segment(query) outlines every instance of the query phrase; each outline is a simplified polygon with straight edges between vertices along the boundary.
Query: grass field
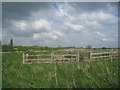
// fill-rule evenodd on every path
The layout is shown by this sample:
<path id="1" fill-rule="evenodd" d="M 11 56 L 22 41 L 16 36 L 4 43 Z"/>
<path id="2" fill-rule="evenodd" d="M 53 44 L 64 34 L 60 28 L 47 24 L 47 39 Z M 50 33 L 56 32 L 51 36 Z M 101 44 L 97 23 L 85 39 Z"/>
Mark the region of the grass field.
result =
<path id="1" fill-rule="evenodd" d="M 36 63 L 30 64 L 22 64 L 22 53 L 10 52 L 12 53 L 4 54 L 3 53 L 2 62 L 2 66 L 3 70 L 2 71 L 3 75 L 2 87 L 5 88 L 114 88 L 118 87 L 118 60 L 116 59 L 112 60 L 108 59 L 104 59 L 88 62 L 77 62 L 59 63 L 53 63 L 47 64 L 43 63 L 37 64 Z"/>

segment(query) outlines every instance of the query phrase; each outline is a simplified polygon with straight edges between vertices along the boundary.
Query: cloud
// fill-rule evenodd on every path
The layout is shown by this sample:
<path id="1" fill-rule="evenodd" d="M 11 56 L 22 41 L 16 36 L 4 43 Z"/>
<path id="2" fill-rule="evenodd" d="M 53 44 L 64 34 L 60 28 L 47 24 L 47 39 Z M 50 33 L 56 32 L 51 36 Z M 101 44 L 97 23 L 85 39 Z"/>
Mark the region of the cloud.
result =
<path id="1" fill-rule="evenodd" d="M 116 23 L 117 21 L 117 17 L 114 16 L 114 15 L 106 13 L 102 11 L 97 12 L 99 11 L 95 12 L 89 13 L 84 13 L 79 16 L 80 19 L 83 20 L 96 23 L 102 23 L 100 24 L 111 23 Z M 85 21 L 83 21 L 83 22 L 84 22 Z"/>
<path id="2" fill-rule="evenodd" d="M 67 26 L 71 29 L 69 30 L 79 31 L 83 31 L 85 29 L 84 26 L 80 25 L 73 24 L 69 23 L 65 23 L 63 24 Z"/>
<path id="3" fill-rule="evenodd" d="M 92 17 L 93 19 L 97 19 L 99 22 L 108 23 L 116 23 L 117 21 L 117 17 L 113 16 L 115 15 L 105 13 L 102 11 L 98 12 L 100 13 L 92 13 Z M 96 16 L 97 16 L 97 17 L 96 18 Z"/>
<path id="4" fill-rule="evenodd" d="M 37 33 L 33 35 L 33 38 L 35 39 L 44 38 L 42 39 L 47 38 L 54 40 L 58 40 L 62 37 L 64 37 L 64 34 L 58 31 L 54 31 L 56 30 L 50 32 L 44 33 Z"/>
<path id="5" fill-rule="evenodd" d="M 110 43 L 114 41 L 113 37 L 109 36 L 106 34 L 106 35 L 103 33 L 99 32 L 95 32 L 95 35 L 99 42 L 100 40 L 102 44 L 103 43 Z"/>
<path id="6" fill-rule="evenodd" d="M 28 34 L 30 34 L 26 36 L 28 36 L 32 36 L 30 35 L 37 32 L 41 33 L 42 32 L 47 32 L 51 30 L 52 30 L 52 26 L 51 25 L 48 21 L 43 19 L 39 19 L 39 20 L 32 21 L 24 20 L 15 20 L 7 21 L 7 23 L 9 27 L 10 28 L 6 28 L 5 26 L 6 29 L 4 30 L 8 30 L 9 29 L 9 32 L 16 36 L 21 36 L 19 35 L 23 36 L 24 35 L 25 37 L 27 33 Z"/>
<path id="7" fill-rule="evenodd" d="M 28 25 L 24 20 L 18 21 L 12 20 L 14 21 L 11 21 L 12 26 L 17 29 L 23 30 L 27 30 Z"/>
<path id="8" fill-rule="evenodd" d="M 97 35 L 101 37 L 104 37 L 106 35 L 100 32 L 96 32 Z"/>
<path id="9" fill-rule="evenodd" d="M 66 7 L 63 8 L 62 6 L 58 6 L 58 9 L 56 10 L 56 14 L 60 17 L 68 19 L 67 18 L 70 20 L 73 20 L 74 18 L 74 17 L 70 15 L 67 11 L 66 12 L 64 8 Z M 68 4 L 67 6 L 69 6 Z"/>
<path id="10" fill-rule="evenodd" d="M 42 28 L 49 30 L 51 30 L 52 26 L 51 25 L 47 20 L 41 19 L 39 20 L 37 20 L 31 23 L 32 28 L 37 30 L 44 29 Z"/>
<path id="11" fill-rule="evenodd" d="M 102 38 L 103 43 L 104 42 L 109 41 L 107 38 Z"/>

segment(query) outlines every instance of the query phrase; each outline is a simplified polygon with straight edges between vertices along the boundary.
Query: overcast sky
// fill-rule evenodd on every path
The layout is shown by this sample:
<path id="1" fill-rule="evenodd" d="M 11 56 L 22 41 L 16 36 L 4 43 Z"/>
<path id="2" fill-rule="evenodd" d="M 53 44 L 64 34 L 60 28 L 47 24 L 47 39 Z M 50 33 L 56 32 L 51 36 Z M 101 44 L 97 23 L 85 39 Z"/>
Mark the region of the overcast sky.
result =
<path id="1" fill-rule="evenodd" d="M 8 44 L 10 39 L 12 38 L 14 43 L 14 45 L 27 45 L 31 46 L 35 45 L 42 46 L 48 46 L 52 47 L 57 46 L 68 46 L 85 47 L 89 44 L 93 46 L 94 47 L 118 47 L 118 4 L 116 3 L 110 3 L 102 2 L 104 3 L 98 2 L 85 2 L 87 3 L 79 2 L 75 2 L 77 3 L 71 2 L 67 3 L 67 2 L 63 3 L 57 2 L 58 3 L 53 2 L 49 3 L 50 2 L 36 2 L 38 3 L 28 2 L 19 2 L 15 3 L 11 2 L 12 3 L 4 2 L 2 4 L 2 26 L 3 24 L 2 31 L 3 29 L 2 34 L 3 44 Z"/>

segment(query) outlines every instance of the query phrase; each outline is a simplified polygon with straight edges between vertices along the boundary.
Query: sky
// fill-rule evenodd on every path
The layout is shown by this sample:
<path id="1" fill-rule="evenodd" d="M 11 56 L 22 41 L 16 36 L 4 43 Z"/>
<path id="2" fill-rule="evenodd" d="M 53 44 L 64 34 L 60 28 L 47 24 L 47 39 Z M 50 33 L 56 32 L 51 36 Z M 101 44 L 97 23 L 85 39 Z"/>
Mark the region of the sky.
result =
<path id="1" fill-rule="evenodd" d="M 118 3 L 116 2 L 3 2 L 2 5 L 2 43 L 5 44 L 9 44 L 10 39 L 12 38 L 13 40 L 14 45 L 31 46 L 35 45 L 40 46 L 45 46 L 54 47 L 58 46 L 69 47 L 85 47 L 88 45 L 92 45 L 92 47 L 97 48 L 105 47 L 114 48 L 118 47 Z"/>

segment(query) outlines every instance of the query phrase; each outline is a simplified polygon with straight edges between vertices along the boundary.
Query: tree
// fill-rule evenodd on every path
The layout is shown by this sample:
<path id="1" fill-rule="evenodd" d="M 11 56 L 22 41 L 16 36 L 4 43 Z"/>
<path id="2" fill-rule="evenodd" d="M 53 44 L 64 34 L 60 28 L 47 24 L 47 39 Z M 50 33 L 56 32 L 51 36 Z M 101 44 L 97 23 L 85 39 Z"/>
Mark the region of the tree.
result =
<path id="1" fill-rule="evenodd" d="M 9 51 L 10 47 L 9 49 L 9 45 L 5 44 L 3 45 L 2 46 L 2 51 L 5 52 Z"/>
<path id="2" fill-rule="evenodd" d="M 9 46 L 10 44 L 10 48 L 13 48 L 13 40 L 11 38 L 10 42 Z"/>
<path id="3" fill-rule="evenodd" d="M 61 48 L 60 44 L 59 46 L 58 44 L 58 48 Z"/>
<path id="4" fill-rule="evenodd" d="M 93 47 L 91 45 L 87 45 L 86 48 L 91 49 Z"/>
<path id="5" fill-rule="evenodd" d="M 102 49 L 106 49 L 106 47 L 102 47 Z"/>

